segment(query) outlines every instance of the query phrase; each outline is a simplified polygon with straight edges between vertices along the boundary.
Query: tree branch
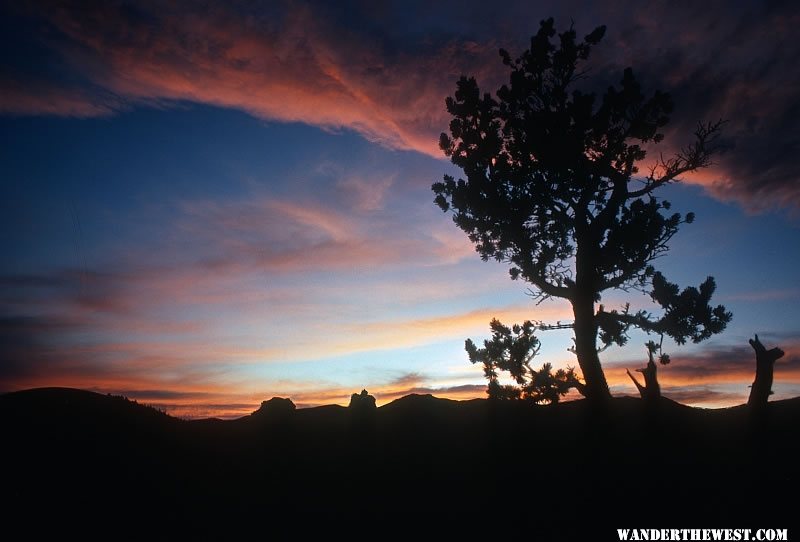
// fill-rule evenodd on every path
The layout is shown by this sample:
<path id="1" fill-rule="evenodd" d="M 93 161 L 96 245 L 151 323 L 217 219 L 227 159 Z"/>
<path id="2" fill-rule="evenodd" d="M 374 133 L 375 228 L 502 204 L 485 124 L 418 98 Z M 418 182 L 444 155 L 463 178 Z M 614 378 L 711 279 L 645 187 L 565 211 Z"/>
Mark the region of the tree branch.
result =
<path id="1" fill-rule="evenodd" d="M 665 160 L 662 155 L 651 169 L 650 175 L 646 178 L 644 187 L 638 190 L 628 192 L 628 199 L 633 199 L 648 195 L 662 186 L 676 180 L 685 173 L 711 166 L 711 157 L 717 149 L 713 145 L 719 134 L 723 120 L 712 123 L 700 123 L 695 133 L 696 141 L 691 145 L 683 148 L 673 157 Z"/>
<path id="2" fill-rule="evenodd" d="M 555 297 L 567 299 L 570 299 L 572 295 L 572 289 L 568 287 L 555 285 L 549 282 L 543 277 L 529 277 L 531 283 L 548 297 Z"/>

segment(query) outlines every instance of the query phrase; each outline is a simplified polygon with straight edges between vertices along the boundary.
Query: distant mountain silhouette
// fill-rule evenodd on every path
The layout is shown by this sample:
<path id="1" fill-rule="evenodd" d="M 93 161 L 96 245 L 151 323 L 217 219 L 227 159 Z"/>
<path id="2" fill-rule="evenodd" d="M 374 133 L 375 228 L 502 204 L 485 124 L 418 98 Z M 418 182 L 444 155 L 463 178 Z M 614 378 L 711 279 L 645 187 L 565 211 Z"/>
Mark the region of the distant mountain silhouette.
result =
<path id="1" fill-rule="evenodd" d="M 324 532 L 376 538 L 390 531 L 394 536 L 495 538 L 513 535 L 534 539 L 614 538 L 616 528 L 639 526 L 781 526 L 794 516 L 791 499 L 763 497 L 782 488 L 798 488 L 800 447 L 800 399 L 770 402 L 756 423 L 745 406 L 716 410 L 695 409 L 662 398 L 657 409 L 644 409 L 641 399 L 615 398 L 602 413 L 582 400 L 543 407 L 514 402 L 453 401 L 426 395 L 410 395 L 378 408 L 366 424 L 353 410 L 335 405 L 295 410 L 288 399 L 267 400 L 253 415 L 230 421 L 214 420 L 184 421 L 126 399 L 77 390 L 49 388 L 0 395 L 0 426 L 2 431 L 4 516 L 8 530 L 19 528 L 32 537 L 53 529 L 96 537 L 201 538 L 231 539 L 248 532 L 261 537 L 306 536 L 323 528 Z M 574 514 L 588 505 L 604 520 L 590 527 Z"/>
<path id="2" fill-rule="evenodd" d="M 456 405 L 466 403 L 462 401 L 456 401 L 442 398 L 438 398 L 430 394 L 411 394 L 402 397 L 382 407 L 384 411 L 401 411 L 409 413 L 425 409 L 446 408 L 450 408 Z"/>

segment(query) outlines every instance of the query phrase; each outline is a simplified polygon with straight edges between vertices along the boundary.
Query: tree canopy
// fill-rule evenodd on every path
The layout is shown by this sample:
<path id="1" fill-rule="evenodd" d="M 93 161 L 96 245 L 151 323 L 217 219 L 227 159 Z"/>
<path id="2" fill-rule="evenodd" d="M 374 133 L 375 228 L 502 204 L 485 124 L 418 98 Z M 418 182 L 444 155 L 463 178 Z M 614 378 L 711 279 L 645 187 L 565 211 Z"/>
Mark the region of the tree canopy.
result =
<path id="1" fill-rule="evenodd" d="M 625 69 L 617 86 L 610 86 L 602 95 L 575 87 L 587 78 L 583 65 L 606 32 L 601 25 L 579 41 L 573 27 L 557 35 L 552 19 L 546 19 L 519 59 L 501 49 L 502 62 L 510 69 L 509 81 L 492 94 L 482 93 L 474 77 L 460 77 L 454 95 L 445 101 L 451 120 L 448 134 L 442 133 L 439 147 L 464 173 L 466 179 L 449 176 L 432 185 L 436 204 L 469 236 L 481 257 L 509 263 L 511 278 L 530 282 L 532 295 L 539 301 L 552 297 L 568 299 L 574 310 L 575 351 L 586 384 L 582 391 L 590 398 L 610 395 L 598 356 L 598 345 L 625 344 L 630 327 L 671 337 L 680 344 L 689 339 L 697 343 L 724 329 L 732 315 L 722 306 L 709 306 L 716 282 L 710 276 L 699 286 L 681 290 L 655 270 L 651 262 L 668 250 L 668 243 L 682 224 L 692 223 L 694 214 L 670 213 L 671 203 L 656 195 L 657 189 L 679 180 L 682 175 L 709 166 L 722 122 L 699 123 L 692 142 L 670 156 L 661 155 L 640 171 L 648 146 L 660 143 L 674 105 L 668 93 L 657 91 L 646 95 L 630 68 Z M 664 311 L 660 317 L 643 310 L 632 312 L 629 306 L 608 311 L 599 303 L 605 290 L 645 290 Z"/>

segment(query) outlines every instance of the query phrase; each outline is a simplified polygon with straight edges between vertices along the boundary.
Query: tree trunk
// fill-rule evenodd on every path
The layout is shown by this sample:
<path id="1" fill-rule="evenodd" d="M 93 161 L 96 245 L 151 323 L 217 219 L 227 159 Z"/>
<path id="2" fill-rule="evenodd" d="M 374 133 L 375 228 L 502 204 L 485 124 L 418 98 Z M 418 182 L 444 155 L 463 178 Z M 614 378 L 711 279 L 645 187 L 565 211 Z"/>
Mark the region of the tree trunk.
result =
<path id="1" fill-rule="evenodd" d="M 574 317 L 575 351 L 585 382 L 585 397 L 590 400 L 603 401 L 611 397 L 607 382 L 601 366 L 596 346 L 597 328 L 594 311 L 594 302 L 591 295 L 578 295 L 572 301 Z"/>

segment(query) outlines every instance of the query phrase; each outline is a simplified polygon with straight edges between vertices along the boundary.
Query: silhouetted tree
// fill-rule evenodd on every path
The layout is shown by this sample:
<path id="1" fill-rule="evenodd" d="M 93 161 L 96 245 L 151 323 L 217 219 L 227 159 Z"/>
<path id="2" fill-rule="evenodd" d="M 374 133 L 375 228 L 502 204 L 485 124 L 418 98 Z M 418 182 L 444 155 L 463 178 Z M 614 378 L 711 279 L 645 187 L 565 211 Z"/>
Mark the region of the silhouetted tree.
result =
<path id="1" fill-rule="evenodd" d="M 482 363 L 485 376 L 489 380 L 487 391 L 491 399 L 524 399 L 539 403 L 556 403 L 572 388 L 582 389 L 583 385 L 579 381 L 572 368 L 560 369 L 553 373 L 551 363 L 544 363 L 540 370 L 534 370 L 529 364 L 538 352 L 540 343 L 534 333 L 536 326 L 530 321 L 526 321 L 521 325 L 516 324 L 509 328 L 496 319 L 489 324 L 492 330 L 492 339 L 484 341 L 484 348 L 478 348 L 470 338 L 464 342 L 471 363 Z M 498 371 L 507 371 L 517 385 L 500 384 Z"/>
<path id="2" fill-rule="evenodd" d="M 754 340 L 748 340 L 756 354 L 756 376 L 752 385 L 748 401 L 748 405 L 752 408 L 759 408 L 764 406 L 768 401 L 769 395 L 773 394 L 772 389 L 774 365 L 775 361 L 784 356 L 784 351 L 776 347 L 766 351 L 766 349 L 760 341 L 757 334 Z"/>
<path id="3" fill-rule="evenodd" d="M 630 326 L 670 336 L 680 344 L 691 338 L 695 343 L 723 330 L 731 316 L 722 306 L 710 307 L 708 303 L 716 285 L 711 276 L 697 288 L 688 288 L 680 292 L 649 264 L 668 249 L 667 244 L 681 224 L 693 222 L 693 214 L 667 214 L 671 203 L 655 196 L 655 191 L 686 173 L 708 166 L 721 123 L 699 124 L 694 142 L 670 157 L 660 157 L 641 175 L 637 165 L 647 156 L 643 145 L 659 143 L 673 107 L 669 95 L 658 91 L 646 97 L 630 68 L 624 70 L 619 87 L 611 87 L 601 96 L 573 88 L 586 72 L 580 66 L 605 34 L 605 26 L 596 29 L 579 42 L 572 28 L 558 35 L 556 44 L 553 19 L 543 21 L 529 48 L 516 61 L 504 50 L 499 51 L 504 64 L 510 68 L 510 81 L 496 92 L 496 98 L 480 90 L 474 78 L 461 77 L 454 96 L 445 101 L 452 118 L 448 134 L 441 134 L 440 147 L 453 163 L 464 171 L 467 180 L 447 176 L 432 186 L 440 209 L 453 212 L 453 221 L 468 234 L 482 258 L 511 263 L 511 279 L 521 278 L 532 285 L 531 294 L 539 301 L 552 297 L 567 299 L 573 307 L 574 350 L 585 380 L 585 396 L 600 399 L 611 395 L 598 357 L 597 338 L 604 346 L 625 344 Z M 632 313 L 627 306 L 618 311 L 595 310 L 603 292 L 613 289 L 648 289 L 652 298 L 666 310 L 660 319 L 644 311 Z"/>

